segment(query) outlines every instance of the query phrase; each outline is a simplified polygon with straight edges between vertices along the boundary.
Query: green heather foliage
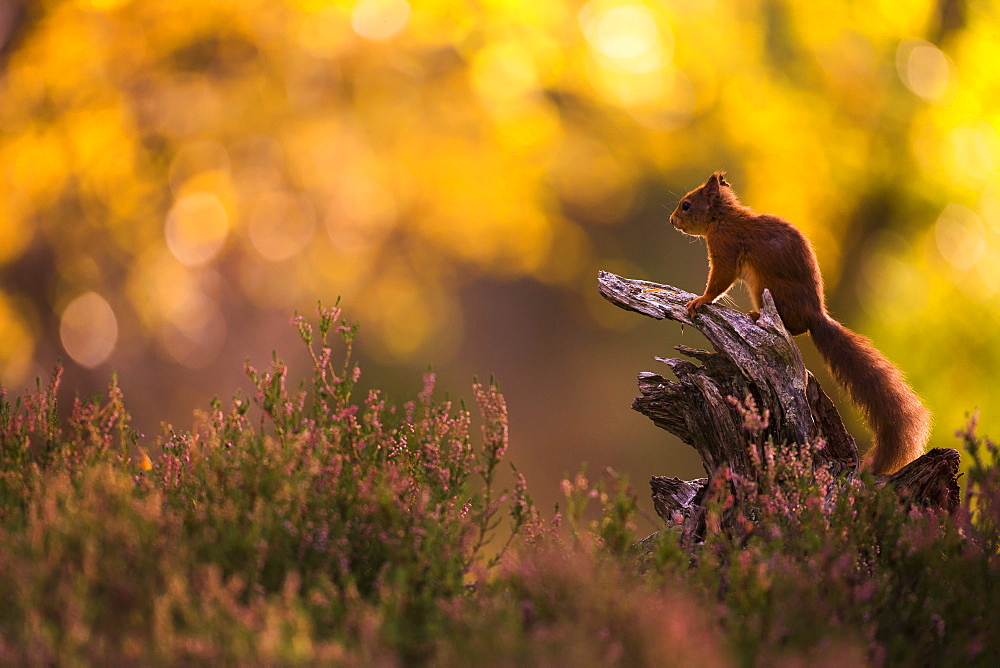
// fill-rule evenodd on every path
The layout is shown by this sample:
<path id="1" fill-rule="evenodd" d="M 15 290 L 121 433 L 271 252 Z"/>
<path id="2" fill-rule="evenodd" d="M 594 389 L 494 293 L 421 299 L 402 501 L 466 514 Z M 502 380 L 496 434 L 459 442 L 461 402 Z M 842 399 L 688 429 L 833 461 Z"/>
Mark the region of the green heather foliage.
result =
<path id="1" fill-rule="evenodd" d="M 473 385 L 477 412 L 433 398 L 434 375 L 428 372 L 415 402 L 390 406 L 377 390 L 355 398 L 359 369 L 350 359 L 357 328 L 343 322 L 339 308 L 320 309 L 316 326 L 298 316 L 294 321 L 313 359 L 310 380 L 289 390 L 288 371 L 276 356 L 265 371 L 246 363 L 253 394 L 197 414 L 192 431 L 166 429 L 147 453 L 140 445 L 114 378 L 107 396 L 75 401 L 67 422 L 58 419 L 59 370 L 34 392 L 0 407 L 0 664 L 216 664 L 653 665 L 995 665 L 1000 658 L 1000 572 L 1000 480 L 997 445 L 976 435 L 975 417 L 959 434 L 968 453 L 965 500 L 955 515 L 902 506 L 892 490 L 876 489 L 871 479 L 844 479 L 812 465 L 815 445 L 780 447 L 759 440 L 767 418 L 744 408 L 761 479 L 752 482 L 721 471 L 708 495 L 705 543 L 685 546 L 671 526 L 636 548 L 639 503 L 628 481 L 609 470 L 592 481 L 583 471 L 563 481 L 564 508 L 543 522 L 517 472 L 512 490 L 498 484 L 508 444 L 506 403 L 494 385 Z"/>

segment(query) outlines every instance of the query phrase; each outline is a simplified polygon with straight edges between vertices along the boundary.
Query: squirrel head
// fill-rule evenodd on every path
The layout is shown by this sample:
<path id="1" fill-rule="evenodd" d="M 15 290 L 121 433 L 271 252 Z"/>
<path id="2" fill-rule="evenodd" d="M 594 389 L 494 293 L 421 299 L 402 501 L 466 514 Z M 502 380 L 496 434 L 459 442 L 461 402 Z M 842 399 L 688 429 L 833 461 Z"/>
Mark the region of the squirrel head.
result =
<path id="1" fill-rule="evenodd" d="M 686 234 L 694 236 L 704 236 L 712 222 L 719 219 L 720 215 L 725 207 L 738 201 L 730 185 L 725 179 L 725 172 L 719 171 L 713 174 L 705 184 L 684 196 L 670 217 L 670 221 L 675 228 Z"/>

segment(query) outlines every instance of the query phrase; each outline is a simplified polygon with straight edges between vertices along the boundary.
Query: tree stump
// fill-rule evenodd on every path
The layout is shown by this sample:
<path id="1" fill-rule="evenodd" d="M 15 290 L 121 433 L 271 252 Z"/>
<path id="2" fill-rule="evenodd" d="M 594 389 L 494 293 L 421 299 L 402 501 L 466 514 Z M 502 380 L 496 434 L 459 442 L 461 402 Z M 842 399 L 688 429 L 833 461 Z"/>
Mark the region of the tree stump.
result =
<path id="1" fill-rule="evenodd" d="M 708 477 L 691 481 L 655 476 L 651 479 L 655 511 L 671 524 L 682 524 L 693 530 L 705 512 L 700 500 L 715 474 L 723 467 L 751 481 L 759 478 L 750 453 L 745 408 L 735 405 L 751 397 L 759 413 L 770 415 L 762 436 L 776 443 L 824 443 L 813 452 L 816 466 L 828 466 L 834 474 L 855 476 L 861 464 L 856 443 L 844 425 L 836 407 L 804 364 L 794 338 L 785 330 L 769 292 L 765 290 L 759 320 L 717 304 L 704 305 L 692 319 L 684 307 L 696 295 L 671 286 L 624 278 L 601 270 L 598 277 L 600 294 L 618 307 L 657 319 L 670 319 L 698 329 L 715 348 L 715 353 L 677 345 L 676 350 L 701 364 L 682 359 L 653 357 L 671 368 L 676 381 L 652 372 L 638 373 L 639 396 L 633 400 L 632 408 L 651 419 L 655 425 L 673 434 L 698 451 Z M 889 485 L 908 502 L 953 511 L 960 503 L 957 477 L 960 455 L 954 449 L 933 449 L 892 475 L 876 478 L 877 484 Z"/>

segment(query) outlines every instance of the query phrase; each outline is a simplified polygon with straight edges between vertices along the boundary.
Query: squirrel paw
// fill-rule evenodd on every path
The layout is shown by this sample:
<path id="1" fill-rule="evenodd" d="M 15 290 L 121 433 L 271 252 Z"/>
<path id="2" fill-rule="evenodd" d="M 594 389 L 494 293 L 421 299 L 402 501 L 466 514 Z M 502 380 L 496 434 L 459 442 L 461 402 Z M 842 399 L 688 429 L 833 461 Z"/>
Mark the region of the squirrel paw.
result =
<path id="1" fill-rule="evenodd" d="M 696 298 L 687 303 L 685 307 L 689 317 L 694 317 L 696 311 L 704 304 L 709 303 L 713 300 L 707 298 L 703 295 Z"/>

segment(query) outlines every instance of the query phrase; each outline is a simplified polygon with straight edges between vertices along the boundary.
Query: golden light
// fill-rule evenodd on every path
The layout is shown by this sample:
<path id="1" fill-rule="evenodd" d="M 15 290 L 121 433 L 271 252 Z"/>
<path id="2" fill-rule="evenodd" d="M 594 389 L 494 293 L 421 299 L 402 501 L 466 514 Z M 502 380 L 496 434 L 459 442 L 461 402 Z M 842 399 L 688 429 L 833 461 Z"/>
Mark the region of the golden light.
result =
<path id="1" fill-rule="evenodd" d="M 592 58 L 586 63 L 589 81 L 602 97 L 627 109 L 639 123 L 654 130 L 667 131 L 684 125 L 691 119 L 696 103 L 693 87 L 685 74 L 672 64 L 675 44 L 669 25 L 661 20 L 645 5 L 631 3 L 619 4 L 609 0 L 593 0 L 580 11 L 578 18 L 582 32 L 591 48 Z"/>
<path id="2" fill-rule="evenodd" d="M 124 4 L 128 0 L 78 0 L 78 4 L 84 9 L 87 9 L 99 11 L 109 11 L 115 9 Z"/>
<path id="3" fill-rule="evenodd" d="M 660 94 L 658 98 L 650 99 L 645 103 L 628 105 L 628 112 L 636 122 L 652 130 L 663 132 L 675 130 L 688 124 L 694 116 L 698 103 L 695 88 L 689 77 L 677 67 L 667 67 L 659 72 L 660 80 L 653 85 Z M 637 96 L 641 101 L 646 96 L 641 94 Z"/>
<path id="4" fill-rule="evenodd" d="M 151 128 L 168 136 L 180 137 L 219 132 L 225 123 L 227 109 L 223 91 L 202 74 L 179 72 L 173 74 L 158 87 L 153 89 L 139 101 L 141 112 Z"/>
<path id="5" fill-rule="evenodd" d="M 381 322 L 375 324 L 381 328 L 389 352 L 394 356 L 404 358 L 410 355 L 425 344 L 432 330 L 432 320 L 428 312 L 427 301 L 416 281 L 403 279 L 394 275 L 389 275 L 380 280 L 373 290 L 373 300 L 385 314 Z"/>
<path id="6" fill-rule="evenodd" d="M 895 317 L 901 318 L 924 306 L 927 301 L 928 288 L 925 275 L 914 268 L 911 260 L 911 246 L 902 234 L 885 231 L 875 235 L 866 243 L 862 253 L 860 267 L 866 289 L 858 291 L 861 304 L 872 316 Z"/>
<path id="7" fill-rule="evenodd" d="M 212 267 L 192 268 L 182 263 L 163 246 L 148 250 L 142 257 L 129 281 L 128 291 L 135 309 L 145 325 L 155 334 L 161 347 L 170 358 L 189 368 L 202 368 L 215 359 L 225 340 L 227 329 L 225 318 L 212 296 L 218 293 L 222 276 Z"/>
<path id="8" fill-rule="evenodd" d="M 472 64 L 472 81 L 477 91 L 487 104 L 506 103 L 515 102 L 538 89 L 538 75 L 530 52 L 518 41 L 503 41 L 488 45 L 477 53 Z"/>
<path id="9" fill-rule="evenodd" d="M 204 367 L 213 361 L 221 349 L 226 337 L 226 321 L 215 301 L 203 293 L 195 291 L 185 295 L 183 300 L 163 324 L 159 334 L 160 342 L 171 357 L 184 366 L 195 369 Z"/>
<path id="10" fill-rule="evenodd" d="M 89 368 L 93 368 L 106 361 L 113 351 L 117 342 L 118 332 L 117 320 L 113 310 L 106 300 L 98 294 L 91 291 L 77 297 L 63 310 L 60 321 L 60 335 L 63 346 L 69 356 L 80 365 Z"/>
<path id="11" fill-rule="evenodd" d="M 169 213 L 165 225 L 164 234 L 167 245 L 173 255 L 185 265 L 194 267 L 206 265 L 218 254 L 226 240 L 229 228 L 228 213 L 219 198 L 211 193 L 199 192 L 179 198 Z"/>
<path id="12" fill-rule="evenodd" d="M 332 202 L 329 203 L 325 224 L 330 239 L 337 249 L 346 253 L 358 253 L 367 251 L 390 233 L 397 220 L 398 208 L 394 192 L 379 182 L 360 174 L 345 175 Z"/>
<path id="13" fill-rule="evenodd" d="M 1000 180 L 993 180 L 986 185 L 981 195 L 979 207 L 984 219 L 996 233 L 1000 234 Z"/>
<path id="14" fill-rule="evenodd" d="M 254 249 L 267 261 L 280 261 L 292 258 L 300 253 L 312 238 L 315 228 L 315 211 L 309 199 L 303 195 L 279 191 L 262 194 L 254 204 L 248 220 L 248 233 Z"/>
<path id="15" fill-rule="evenodd" d="M 353 38 L 350 25 L 346 16 L 339 8 L 328 6 L 306 15 L 300 28 L 298 38 L 304 49 L 315 56 L 327 58 L 335 57 L 347 48 Z"/>
<path id="16" fill-rule="evenodd" d="M 462 337 L 462 318 L 451 299 L 435 286 L 423 283 L 419 278 L 401 267 L 387 270 L 369 283 L 362 315 L 364 325 L 379 333 L 384 345 L 379 352 L 388 362 L 409 359 L 419 353 L 429 355 L 434 359 L 446 359 L 454 354 Z"/>
<path id="17" fill-rule="evenodd" d="M 611 58 L 618 59 L 632 58 L 651 49 L 657 40 L 657 31 L 652 13 L 645 7 L 638 5 L 625 5 L 603 10 L 596 8 L 593 3 L 588 3 L 581 11 L 580 18 L 586 38 L 591 45 Z"/>
<path id="18" fill-rule="evenodd" d="M 190 293 L 204 290 L 218 280 L 218 276 L 210 270 L 200 270 L 192 269 L 181 263 L 175 257 L 166 247 L 159 245 L 146 251 L 135 265 L 129 280 L 128 288 L 132 305 L 147 326 L 153 328 L 182 308 Z"/>
<path id="19" fill-rule="evenodd" d="M 351 25 L 357 34 L 371 40 L 385 40 L 399 33 L 406 25 L 410 16 L 411 8 L 407 0 L 359 0 L 352 10 L 351 17 Z"/>
<path id="20" fill-rule="evenodd" d="M 35 348 L 32 332 L 25 322 L 18 308 L 7 299 L 4 295 L 0 293 L 0 384 L 7 387 L 16 385 L 24 381 L 30 368 Z"/>
<path id="21" fill-rule="evenodd" d="M 922 40 L 907 39 L 901 42 L 897 50 L 897 70 L 904 85 L 914 93 L 927 101 L 934 102 L 941 101 L 949 90 L 953 67 L 949 58 L 933 44 Z"/>
<path id="22" fill-rule="evenodd" d="M 604 143 L 578 135 L 570 135 L 556 153 L 549 169 L 553 185 L 560 198 L 569 203 L 575 214 L 590 223 L 622 223 L 632 210 L 636 198 L 635 175 L 628 164 L 617 158 L 612 150 Z"/>
<path id="23" fill-rule="evenodd" d="M 984 180 L 996 174 L 1000 163 L 1000 133 L 990 124 L 984 121 L 974 121 L 955 128 L 949 132 L 947 140 L 951 150 L 951 157 L 958 172 L 952 176 L 958 180 L 968 177 Z"/>
<path id="24" fill-rule="evenodd" d="M 673 38 L 666 25 L 662 31 L 652 11 L 641 4 L 627 4 L 615 6 L 595 0 L 584 6 L 578 17 L 584 36 L 595 51 L 612 61 L 615 67 L 631 72 L 649 72 L 660 68 L 673 59 Z"/>
<path id="25" fill-rule="evenodd" d="M 231 170 L 231 162 L 229 154 L 218 141 L 197 141 L 185 144 L 177 150 L 169 166 L 168 175 L 169 184 L 174 197 L 178 198 L 195 190 L 207 190 L 196 186 L 203 181 L 220 181 L 223 176 L 228 176 Z"/>
<path id="26" fill-rule="evenodd" d="M 1000 249 L 992 247 L 988 247 L 983 257 L 976 265 L 976 272 L 981 282 L 981 292 L 982 298 L 987 299 L 994 297 L 1000 289 Z"/>
<path id="27" fill-rule="evenodd" d="M 590 80 L 595 89 L 607 100 L 627 108 L 638 120 L 642 119 L 655 127 L 658 122 L 670 129 L 686 124 L 694 113 L 696 102 L 694 89 L 685 75 L 676 68 L 670 67 L 641 72 L 613 70 L 598 63 L 590 63 L 588 69 Z"/>
<path id="28" fill-rule="evenodd" d="M 964 271 L 973 267 L 983 254 L 986 248 L 984 225 L 976 213 L 961 205 L 952 203 L 947 205 L 940 215 L 935 225 L 935 240 L 940 254 L 955 268 Z"/>
<path id="29" fill-rule="evenodd" d="M 28 207 L 16 193 L 0 191 L 0 262 L 19 256 L 30 241 L 34 232 L 34 228 L 24 223 L 24 211 Z"/>
<path id="30" fill-rule="evenodd" d="M 63 138 L 56 131 L 36 126 L 15 136 L 3 144 L 1 156 L 7 169 L 5 175 L 11 190 L 29 199 L 42 199 L 54 197 L 60 192 L 68 177 L 68 167 L 71 162 L 68 149 Z"/>

